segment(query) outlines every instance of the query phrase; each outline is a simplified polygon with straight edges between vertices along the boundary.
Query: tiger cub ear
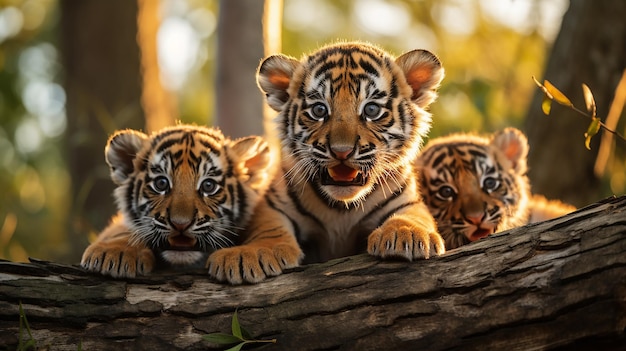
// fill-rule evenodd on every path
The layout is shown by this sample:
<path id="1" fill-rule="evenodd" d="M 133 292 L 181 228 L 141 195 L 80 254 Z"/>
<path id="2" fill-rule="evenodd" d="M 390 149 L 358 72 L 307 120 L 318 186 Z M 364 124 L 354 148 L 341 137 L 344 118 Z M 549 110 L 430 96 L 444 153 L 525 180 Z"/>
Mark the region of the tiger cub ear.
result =
<path id="1" fill-rule="evenodd" d="M 257 83 L 261 91 L 265 94 L 268 105 L 279 113 L 289 98 L 288 88 L 295 70 L 301 63 L 294 58 L 280 54 L 270 56 L 263 60 L 258 69 L 257 74 Z"/>
<path id="2" fill-rule="evenodd" d="M 519 129 L 509 127 L 494 134 L 490 143 L 510 161 L 515 172 L 519 174 L 525 174 L 527 170 L 527 158 L 529 147 L 527 138 Z"/>
<path id="3" fill-rule="evenodd" d="M 444 76 L 444 70 L 439 59 L 433 54 L 426 50 L 412 50 L 402 55 L 395 60 L 402 70 L 408 83 L 412 89 L 412 101 L 420 107 L 425 108 L 431 104 L 437 97 L 437 90 Z"/>
<path id="4" fill-rule="evenodd" d="M 110 168 L 110 172 L 113 182 L 119 185 L 123 183 L 134 170 L 133 162 L 144 143 L 149 137 L 143 133 L 132 130 L 123 130 L 117 132 L 109 138 L 105 150 L 105 159 Z"/>
<path id="5" fill-rule="evenodd" d="M 272 162 L 271 152 L 269 146 L 262 137 L 254 136 L 242 138 L 230 142 L 227 151 L 234 162 L 234 173 L 239 176 L 248 177 L 247 182 L 252 188 L 262 187 L 268 183 L 272 174 L 269 170 Z"/>

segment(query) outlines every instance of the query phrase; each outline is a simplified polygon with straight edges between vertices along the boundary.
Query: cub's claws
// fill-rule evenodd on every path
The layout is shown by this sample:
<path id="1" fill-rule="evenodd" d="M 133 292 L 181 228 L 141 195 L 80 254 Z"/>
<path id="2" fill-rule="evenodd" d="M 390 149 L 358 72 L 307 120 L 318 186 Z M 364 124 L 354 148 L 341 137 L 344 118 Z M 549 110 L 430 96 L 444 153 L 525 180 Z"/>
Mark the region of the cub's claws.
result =
<path id="1" fill-rule="evenodd" d="M 262 281 L 269 277 L 279 275 L 286 269 L 298 266 L 302 254 L 299 249 L 288 245 L 277 245 L 271 248 L 244 245 L 234 247 L 221 249 L 215 252 L 208 258 L 207 263 L 208 273 L 214 278 L 219 281 L 224 281 L 232 284 L 253 283 L 257 283 Z"/>
<path id="2" fill-rule="evenodd" d="M 374 231 L 368 238 L 368 253 L 382 258 L 397 257 L 409 260 L 426 259 L 436 255 L 440 255 L 445 252 L 445 248 L 443 240 L 439 234 L 435 232 L 430 232 L 422 228 L 407 221 L 397 219 L 388 221 Z"/>
<path id="3" fill-rule="evenodd" d="M 154 255 L 150 249 L 141 247 L 125 247 L 121 248 L 105 245 L 101 245 L 96 243 L 88 247 L 85 251 L 81 260 L 81 267 L 89 271 L 111 276 L 115 278 L 130 278 L 148 273 L 152 270 L 155 264 L 155 259 Z"/>

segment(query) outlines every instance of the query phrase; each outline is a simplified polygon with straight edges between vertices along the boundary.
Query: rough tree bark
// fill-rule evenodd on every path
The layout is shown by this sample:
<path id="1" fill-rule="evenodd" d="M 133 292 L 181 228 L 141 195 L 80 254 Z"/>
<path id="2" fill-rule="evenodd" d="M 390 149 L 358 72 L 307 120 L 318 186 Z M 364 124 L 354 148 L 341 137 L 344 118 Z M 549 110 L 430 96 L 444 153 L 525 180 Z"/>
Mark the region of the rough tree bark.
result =
<path id="1" fill-rule="evenodd" d="M 21 301 L 34 339 L 39 347 L 49 345 L 51 350 L 76 350 L 79 344 L 85 350 L 140 350 L 208 349 L 211 345 L 201 339 L 202 335 L 214 332 L 229 332 L 232 314 L 237 308 L 240 322 L 256 338 L 277 338 L 277 343 L 266 347 L 272 350 L 503 350 L 576 349 L 622 349 L 626 342 L 626 196 L 605 200 L 561 218 L 512 230 L 450 252 L 439 258 L 416 262 L 392 262 L 361 255 L 303 267 L 257 285 L 230 286 L 213 283 L 203 272 L 161 273 L 137 279 L 117 280 L 86 273 L 77 267 L 37 261 L 30 263 L 0 262 L 0 348 L 15 349 L 19 332 L 19 302 Z"/>

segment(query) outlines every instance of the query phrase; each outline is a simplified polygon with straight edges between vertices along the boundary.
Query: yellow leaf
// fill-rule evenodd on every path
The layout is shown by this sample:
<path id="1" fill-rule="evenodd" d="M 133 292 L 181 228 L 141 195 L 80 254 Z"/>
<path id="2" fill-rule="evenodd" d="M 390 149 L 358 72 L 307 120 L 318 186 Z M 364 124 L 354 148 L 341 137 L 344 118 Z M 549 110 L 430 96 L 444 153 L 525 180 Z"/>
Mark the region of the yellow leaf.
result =
<path id="1" fill-rule="evenodd" d="M 571 107 L 573 106 L 572 102 L 560 91 L 547 80 L 544 80 L 544 86 L 547 91 L 554 99 L 559 104 Z"/>
<path id="2" fill-rule="evenodd" d="M 596 117 L 596 105 L 595 100 L 592 93 L 590 89 L 587 85 L 583 83 L 582 86 L 583 93 L 587 109 L 587 111 L 591 113 L 591 117 L 594 118 Z"/>
<path id="3" fill-rule="evenodd" d="M 601 119 L 593 117 L 592 121 L 588 127 L 587 131 L 584 135 L 586 139 L 585 140 L 585 145 L 588 150 L 591 150 L 590 145 L 589 145 L 592 138 L 594 136 L 599 132 L 601 124 L 600 125 L 600 120 Z"/>
<path id="4" fill-rule="evenodd" d="M 544 93 L 546 98 L 551 99 L 553 99 L 552 95 L 547 91 L 546 87 L 541 84 L 533 75 L 532 78 L 535 83 Z"/>
<path id="5" fill-rule="evenodd" d="M 549 115 L 551 110 L 551 104 L 552 100 L 546 95 L 544 95 L 541 106 L 543 111 L 545 115 Z"/>

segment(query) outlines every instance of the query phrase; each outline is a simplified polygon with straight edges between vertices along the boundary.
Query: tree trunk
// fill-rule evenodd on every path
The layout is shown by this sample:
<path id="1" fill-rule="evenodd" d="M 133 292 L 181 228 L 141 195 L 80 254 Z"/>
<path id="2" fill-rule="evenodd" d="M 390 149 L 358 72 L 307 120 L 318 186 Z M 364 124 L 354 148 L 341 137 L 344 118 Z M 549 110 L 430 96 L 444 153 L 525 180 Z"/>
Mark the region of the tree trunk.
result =
<path id="1" fill-rule="evenodd" d="M 137 2 L 125 0 L 83 0 L 79 1 L 65 0 L 60 2 L 61 22 L 61 49 L 65 74 L 66 106 L 68 120 L 67 137 L 67 157 L 72 187 L 72 202 L 68 242 L 70 246 L 70 256 L 77 260 L 87 243 L 87 233 L 100 231 L 105 225 L 108 219 L 116 210 L 111 196 L 114 186 L 110 179 L 108 168 L 104 160 L 104 149 L 108 135 L 118 128 L 142 129 L 144 124 L 143 114 L 140 103 L 141 91 L 139 51 L 136 40 L 137 32 Z"/>
<path id="2" fill-rule="evenodd" d="M 615 89 L 626 66 L 626 2 L 609 0 L 572 0 L 563 20 L 560 32 L 555 42 L 546 68 L 545 77 L 567 96 L 571 99 L 575 106 L 584 109 L 585 104 L 580 84 L 585 83 L 591 88 L 596 100 L 598 117 L 605 119 L 614 96 Z M 545 116 L 541 109 L 542 94 L 538 89 L 534 97 L 527 116 L 525 128 L 531 148 L 529 155 L 529 175 L 534 193 L 540 193 L 552 198 L 558 198 L 579 206 L 593 202 L 602 191 L 600 181 L 594 174 L 594 165 L 599 143 L 599 136 L 592 141 L 592 152 L 585 149 L 583 135 L 586 131 L 590 121 L 569 109 L 554 103 L 550 116 Z"/>
<path id="3" fill-rule="evenodd" d="M 161 1 L 153 0 L 137 0 L 138 4 L 138 13 L 137 24 L 138 28 L 137 39 L 140 51 L 141 62 L 142 96 L 142 105 L 145 115 L 146 132 L 154 132 L 168 126 L 174 125 L 179 118 L 174 95 L 165 89 L 161 82 L 160 75 L 160 69 L 158 61 L 157 35 L 161 22 L 159 14 Z"/>
<path id="4" fill-rule="evenodd" d="M 238 310 L 240 324 L 258 339 L 277 338 L 272 350 L 498 350 L 581 349 L 622 349 L 626 342 L 626 200 L 626 196 L 605 200 L 561 218 L 511 230 L 452 251 L 439 258 L 415 262 L 382 261 L 367 255 L 360 255 L 302 267 L 257 285 L 232 286 L 216 284 L 203 272 L 162 272 L 136 279 L 118 280 L 87 273 L 77 267 L 37 261 L 28 264 L 0 261 L 0 350 L 17 346 L 19 331 L 19 305 L 21 301 L 33 338 L 39 347 L 49 345 L 51 350 L 77 350 L 79 343 L 84 350 L 204 350 L 211 345 L 201 337 L 214 332 L 230 333 L 232 313 Z"/>
<path id="5" fill-rule="evenodd" d="M 255 81 L 256 69 L 264 55 L 262 22 L 264 2 L 257 0 L 222 0 L 219 5 L 218 40 L 216 77 L 216 125 L 220 127 L 225 134 L 231 137 L 241 137 L 251 135 L 263 135 L 263 100 Z"/>

